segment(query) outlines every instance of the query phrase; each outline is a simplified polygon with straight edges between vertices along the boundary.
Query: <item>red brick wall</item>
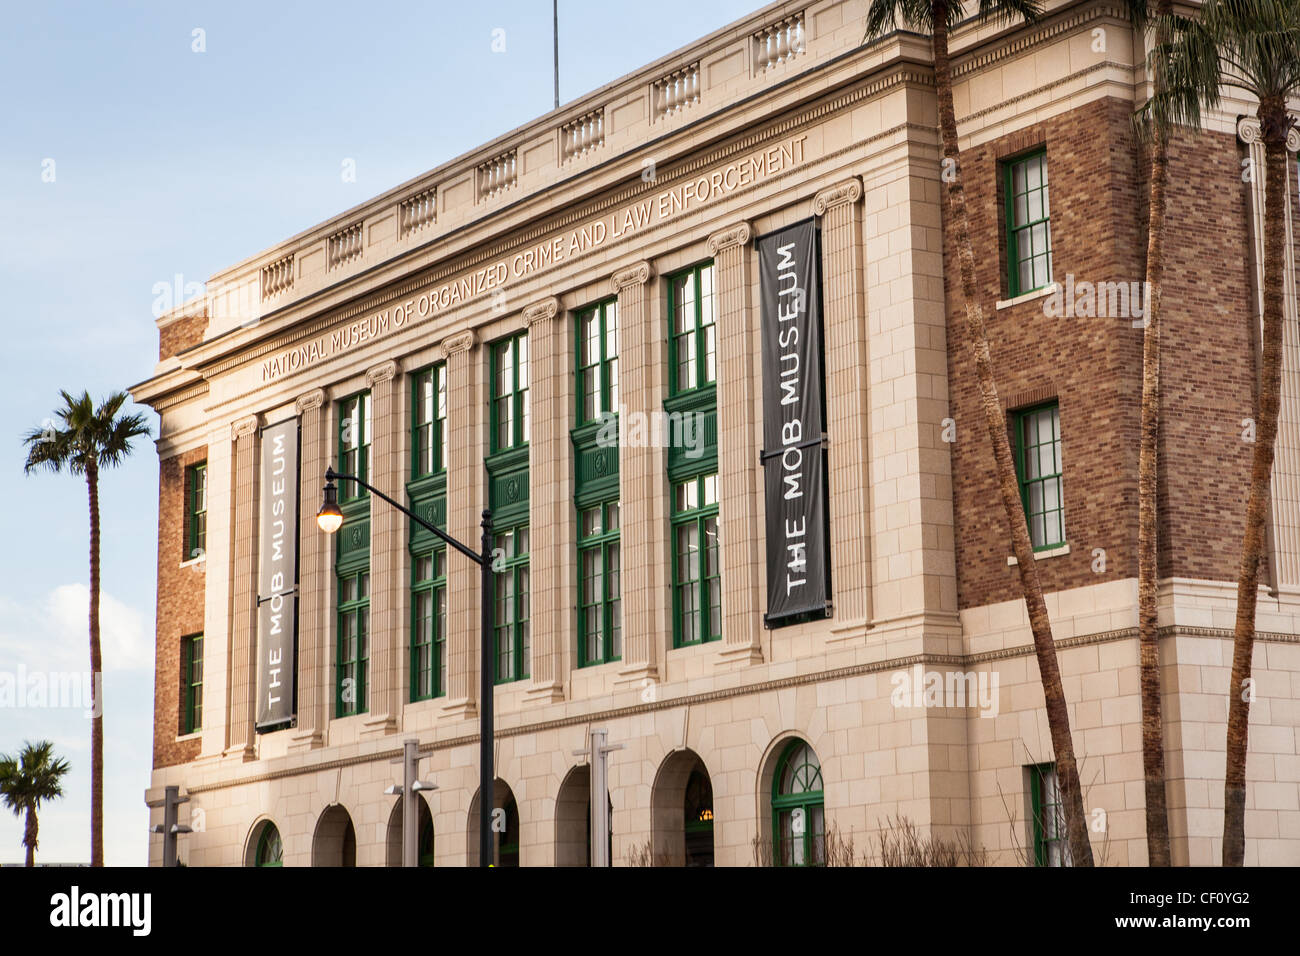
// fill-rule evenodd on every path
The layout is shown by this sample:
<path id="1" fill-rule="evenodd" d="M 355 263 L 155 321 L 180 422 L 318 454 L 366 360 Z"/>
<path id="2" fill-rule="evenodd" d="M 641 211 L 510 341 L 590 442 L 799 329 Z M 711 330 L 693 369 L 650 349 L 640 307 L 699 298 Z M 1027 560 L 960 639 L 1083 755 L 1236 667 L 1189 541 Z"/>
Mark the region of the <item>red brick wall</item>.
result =
<path id="1" fill-rule="evenodd" d="M 158 589 L 156 641 L 154 768 L 171 766 L 194 759 L 201 749 L 198 738 L 177 741 L 183 730 L 181 652 L 182 637 L 204 632 L 205 569 L 201 563 L 182 565 L 187 538 L 186 519 L 186 467 L 206 460 L 206 448 L 200 448 L 160 461 Z"/>
<path id="2" fill-rule="evenodd" d="M 159 329 L 159 361 L 164 360 L 200 343 L 207 328 L 208 320 L 206 312 L 179 318 Z"/>
<path id="3" fill-rule="evenodd" d="M 1136 575 L 1137 462 L 1142 334 L 1127 318 L 1055 318 L 1045 315 L 1043 298 L 996 311 L 993 304 L 1007 294 L 1002 160 L 1044 144 L 1047 148 L 1054 278 L 1063 283 L 1068 272 L 1078 281 L 1141 281 L 1144 277 L 1138 161 L 1128 105 L 1107 99 L 965 152 L 961 163 L 977 260 L 977 275 L 1000 397 L 1009 408 L 1024 407 L 1054 396 L 1061 403 L 1066 537 L 1071 553 L 1038 562 L 1043 589 L 1051 591 Z M 950 232 L 945 250 L 949 320 L 949 368 L 951 412 L 957 427 L 952 456 L 959 605 L 965 608 L 1020 597 L 1016 568 L 1006 565 L 1011 546 L 965 332 L 959 268 Z M 1093 572 L 1094 548 L 1106 550 L 1105 572 Z"/>

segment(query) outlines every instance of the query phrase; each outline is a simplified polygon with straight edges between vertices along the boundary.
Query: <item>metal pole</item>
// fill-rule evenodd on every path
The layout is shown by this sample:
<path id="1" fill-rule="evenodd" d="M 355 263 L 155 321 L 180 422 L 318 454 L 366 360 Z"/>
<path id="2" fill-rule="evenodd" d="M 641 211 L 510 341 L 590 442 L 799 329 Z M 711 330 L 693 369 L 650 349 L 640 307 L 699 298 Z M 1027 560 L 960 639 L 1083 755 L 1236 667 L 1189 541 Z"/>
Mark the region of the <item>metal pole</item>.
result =
<path id="1" fill-rule="evenodd" d="M 485 509 L 482 514 L 481 565 L 481 576 L 480 747 L 480 867 L 493 865 L 491 820 L 494 807 L 494 684 L 492 642 L 493 609 L 492 526 L 491 512 Z"/>
<path id="2" fill-rule="evenodd" d="M 418 739 L 406 739 L 404 743 L 404 763 L 402 796 L 403 804 L 403 839 L 402 862 L 403 867 L 416 867 L 418 851 L 418 813 L 416 787 L 418 758 L 417 753 Z"/>
<path id="3" fill-rule="evenodd" d="M 554 49 L 554 108 L 557 110 L 560 104 L 559 91 L 559 65 L 558 42 L 558 0 L 553 0 L 553 27 Z"/>
<path id="4" fill-rule="evenodd" d="M 165 796 L 163 830 L 164 839 L 163 856 L 163 867 L 175 867 L 179 866 L 176 825 L 178 821 L 179 787 L 175 785 L 165 787 Z"/>

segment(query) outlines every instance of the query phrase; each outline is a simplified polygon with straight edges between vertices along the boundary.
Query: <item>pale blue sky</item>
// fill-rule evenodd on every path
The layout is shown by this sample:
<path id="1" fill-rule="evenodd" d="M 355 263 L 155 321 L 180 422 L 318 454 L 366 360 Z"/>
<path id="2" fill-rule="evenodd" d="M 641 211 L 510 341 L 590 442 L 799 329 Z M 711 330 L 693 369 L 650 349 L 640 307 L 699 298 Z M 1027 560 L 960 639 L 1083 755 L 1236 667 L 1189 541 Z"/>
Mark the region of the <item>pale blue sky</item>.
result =
<path id="1" fill-rule="evenodd" d="M 213 273 L 550 110 L 552 103 L 551 2 L 399 3 L 158 2 L 11 3 L 0 39 L 0 314 L 8 425 L 0 445 L 0 494 L 5 502 L 0 572 L 0 673 L 86 670 L 87 503 L 84 484 L 71 478 L 23 477 L 20 433 L 51 415 L 60 388 L 103 394 L 148 378 L 157 356 L 154 284 L 202 282 Z M 153 627 L 156 593 L 157 460 L 148 440 L 128 464 L 102 484 L 106 711 L 106 858 L 110 866 L 145 863 L 147 815 L 142 803 L 151 765 Z M 762 6 L 757 0 L 658 0 L 653 4 L 560 0 L 561 103 L 608 82 Z M 63 798 L 42 812 L 38 860 L 75 863 L 89 858 L 89 725 L 80 708 L 0 707 L 0 752 L 15 752 L 24 740 L 49 737 L 73 766 Z M 0 864 L 22 861 L 21 822 L 0 810 Z M 342 182 L 341 163 L 356 162 L 356 182 Z M 492 52 L 492 32 L 505 30 L 505 53 Z M 205 30 L 205 53 L 192 51 L 194 29 Z"/>

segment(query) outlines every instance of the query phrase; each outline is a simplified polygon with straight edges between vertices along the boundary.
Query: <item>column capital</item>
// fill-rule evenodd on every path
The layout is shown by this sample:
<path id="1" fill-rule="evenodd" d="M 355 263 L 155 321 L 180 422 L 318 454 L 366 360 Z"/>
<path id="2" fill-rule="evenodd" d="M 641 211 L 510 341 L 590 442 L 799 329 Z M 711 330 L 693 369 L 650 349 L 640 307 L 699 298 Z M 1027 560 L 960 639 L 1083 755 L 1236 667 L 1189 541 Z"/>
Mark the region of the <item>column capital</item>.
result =
<path id="1" fill-rule="evenodd" d="M 257 429 L 260 422 L 260 416 L 255 414 L 237 420 L 232 423 L 231 430 L 232 437 L 235 441 L 242 437 L 254 434 Z"/>
<path id="2" fill-rule="evenodd" d="M 752 237 L 752 230 L 748 222 L 740 222 L 709 236 L 706 244 L 711 256 L 716 256 L 719 252 L 733 247 L 746 245 Z"/>
<path id="3" fill-rule="evenodd" d="M 553 319 L 559 313 L 559 300 L 555 297 L 550 297 L 535 303 L 531 304 L 523 309 L 522 314 L 525 324 L 530 327 L 536 323 Z"/>
<path id="4" fill-rule="evenodd" d="M 1252 145 L 1262 140 L 1262 131 L 1260 121 L 1257 116 L 1243 116 L 1237 121 L 1236 130 L 1238 139 L 1245 145 Z M 1286 144 L 1287 150 L 1293 153 L 1300 152 L 1300 129 L 1293 128 L 1288 132 Z"/>
<path id="5" fill-rule="evenodd" d="M 616 294 L 622 289 L 633 286 L 646 284 L 653 275 L 653 269 L 648 261 L 640 261 L 614 273 L 611 278 L 611 283 Z"/>
<path id="6" fill-rule="evenodd" d="M 863 192 L 860 179 L 855 177 L 837 183 L 818 192 L 813 199 L 813 210 L 815 215 L 822 216 L 831 208 L 847 203 L 856 203 L 861 197 Z"/>
<path id="7" fill-rule="evenodd" d="M 399 367 L 395 360 L 389 360 L 367 370 L 366 375 L 367 384 L 372 387 L 378 384 L 393 380 L 396 376 Z"/>
<path id="8" fill-rule="evenodd" d="M 466 329 L 449 336 L 443 340 L 440 347 L 445 359 L 454 355 L 471 349 L 475 345 L 476 337 L 472 329 Z"/>
<path id="9" fill-rule="evenodd" d="M 295 403 L 295 409 L 299 414 L 320 408 L 324 403 L 324 390 L 318 388 L 299 397 Z"/>

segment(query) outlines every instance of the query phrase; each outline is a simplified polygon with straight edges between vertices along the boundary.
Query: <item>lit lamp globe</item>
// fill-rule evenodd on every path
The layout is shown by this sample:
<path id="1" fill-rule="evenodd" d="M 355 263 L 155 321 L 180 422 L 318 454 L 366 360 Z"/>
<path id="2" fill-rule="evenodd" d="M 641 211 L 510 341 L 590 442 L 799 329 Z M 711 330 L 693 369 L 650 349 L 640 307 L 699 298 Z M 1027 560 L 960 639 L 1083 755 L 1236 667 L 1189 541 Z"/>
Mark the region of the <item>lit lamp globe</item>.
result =
<path id="1" fill-rule="evenodd" d="M 332 534 L 338 531 L 343 522 L 343 515 L 337 503 L 337 491 L 333 481 L 328 481 L 324 489 L 324 501 L 317 514 L 316 518 L 319 528 L 327 534 Z"/>

